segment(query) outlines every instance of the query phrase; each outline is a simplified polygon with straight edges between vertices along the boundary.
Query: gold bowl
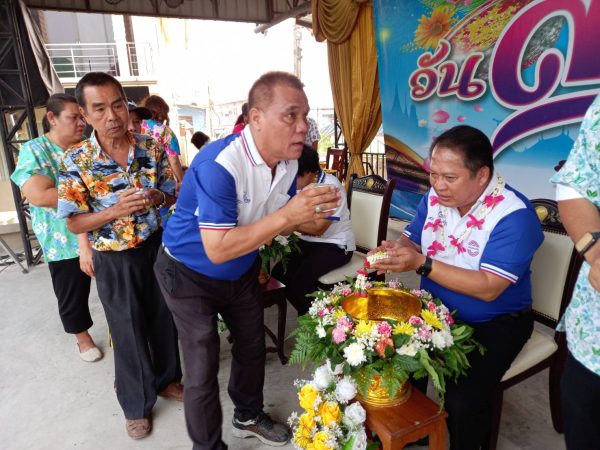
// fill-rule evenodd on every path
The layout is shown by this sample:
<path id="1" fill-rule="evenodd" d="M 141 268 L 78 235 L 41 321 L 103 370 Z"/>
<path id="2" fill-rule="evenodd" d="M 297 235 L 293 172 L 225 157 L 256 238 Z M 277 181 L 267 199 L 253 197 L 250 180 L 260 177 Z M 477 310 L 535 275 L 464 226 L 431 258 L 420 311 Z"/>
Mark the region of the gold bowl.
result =
<path id="1" fill-rule="evenodd" d="M 392 320 L 401 322 L 406 321 L 412 316 L 418 316 L 422 308 L 420 299 L 413 294 L 397 289 L 385 287 L 371 288 L 367 292 L 367 297 L 362 297 L 356 294 L 352 294 L 344 298 L 342 302 L 342 308 L 351 316 L 356 319 L 363 320 L 377 321 Z"/>
<path id="2" fill-rule="evenodd" d="M 394 397 L 390 397 L 386 389 L 381 384 L 381 377 L 375 374 L 365 397 L 359 391 L 357 394 L 357 398 L 361 404 L 373 407 L 382 408 L 396 406 L 406 402 L 411 397 L 411 385 L 408 380 L 403 383 L 396 393 Z"/>

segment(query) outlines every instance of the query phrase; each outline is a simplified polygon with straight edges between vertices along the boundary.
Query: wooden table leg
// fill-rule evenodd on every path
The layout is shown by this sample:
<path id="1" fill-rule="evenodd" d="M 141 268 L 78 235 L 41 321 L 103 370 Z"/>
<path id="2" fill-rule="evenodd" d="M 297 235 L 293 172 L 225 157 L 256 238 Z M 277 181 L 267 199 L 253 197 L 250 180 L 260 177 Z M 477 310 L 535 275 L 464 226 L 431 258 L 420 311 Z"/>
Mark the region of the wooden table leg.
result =
<path id="1" fill-rule="evenodd" d="M 446 426 L 445 421 L 438 421 L 434 426 L 432 431 L 429 436 L 429 450 L 446 450 Z"/>

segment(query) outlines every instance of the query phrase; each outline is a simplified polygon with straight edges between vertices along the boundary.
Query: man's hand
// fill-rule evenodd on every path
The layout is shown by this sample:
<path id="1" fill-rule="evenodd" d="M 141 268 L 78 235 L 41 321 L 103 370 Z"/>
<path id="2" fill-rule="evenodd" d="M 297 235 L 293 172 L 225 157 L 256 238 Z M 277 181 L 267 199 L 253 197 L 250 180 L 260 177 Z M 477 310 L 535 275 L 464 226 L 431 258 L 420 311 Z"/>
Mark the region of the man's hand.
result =
<path id="1" fill-rule="evenodd" d="M 137 213 L 143 213 L 150 205 L 150 201 L 142 190 L 135 188 L 132 188 L 122 191 L 118 199 L 117 203 L 113 205 L 115 218 L 126 216 Z"/>
<path id="2" fill-rule="evenodd" d="M 157 189 L 150 189 L 146 191 L 145 190 L 144 195 L 148 202 L 148 205 L 157 207 L 165 202 L 166 204 L 166 195 L 161 191 Z"/>
<path id="3" fill-rule="evenodd" d="M 80 267 L 81 271 L 93 278 L 95 275 L 92 258 L 93 253 L 91 241 L 90 243 L 87 238 L 87 233 L 83 233 L 78 235 L 79 252 L 80 256 L 79 257 Z"/>
<path id="4" fill-rule="evenodd" d="M 412 246 L 404 246 L 398 241 L 383 241 L 381 246 L 376 249 L 370 251 L 369 254 L 379 251 L 387 252 L 387 258 L 378 260 L 371 265 L 372 268 L 377 269 L 378 274 L 389 272 L 405 272 L 415 270 L 425 262 L 425 256 L 420 253 Z"/>
<path id="5" fill-rule="evenodd" d="M 291 225 L 299 225 L 307 222 L 325 218 L 331 214 L 331 211 L 337 209 L 340 204 L 340 192 L 335 186 L 331 185 L 305 188 L 299 193 L 290 199 L 290 200 L 280 211 L 286 215 Z"/>

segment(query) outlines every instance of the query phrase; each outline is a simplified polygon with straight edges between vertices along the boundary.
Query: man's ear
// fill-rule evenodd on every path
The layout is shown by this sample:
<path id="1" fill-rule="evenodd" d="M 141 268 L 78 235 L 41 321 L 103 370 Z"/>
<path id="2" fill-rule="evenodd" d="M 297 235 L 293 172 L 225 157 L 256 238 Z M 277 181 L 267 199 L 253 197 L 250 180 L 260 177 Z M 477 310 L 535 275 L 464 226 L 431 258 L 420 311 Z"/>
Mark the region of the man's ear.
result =
<path id="1" fill-rule="evenodd" d="M 263 118 L 262 115 L 262 111 L 261 111 L 257 108 L 252 108 L 250 109 L 248 119 L 249 117 L 249 122 L 253 127 L 259 131 L 261 127 Z"/>
<path id="2" fill-rule="evenodd" d="M 491 173 L 489 167 L 485 166 L 484 166 L 479 169 L 477 174 L 478 182 L 481 186 L 485 186 L 488 182 L 489 181 L 492 174 Z"/>

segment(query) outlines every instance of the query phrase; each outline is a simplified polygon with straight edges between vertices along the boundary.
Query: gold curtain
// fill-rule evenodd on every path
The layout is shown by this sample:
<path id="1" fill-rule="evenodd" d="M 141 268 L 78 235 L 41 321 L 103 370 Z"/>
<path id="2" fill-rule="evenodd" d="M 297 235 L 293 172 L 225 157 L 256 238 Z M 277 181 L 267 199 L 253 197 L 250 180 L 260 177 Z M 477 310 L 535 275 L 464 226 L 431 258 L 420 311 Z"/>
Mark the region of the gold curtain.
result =
<path id="1" fill-rule="evenodd" d="M 313 0 L 313 31 L 317 40 L 327 39 L 330 76 L 332 87 L 334 106 L 339 119 L 350 154 L 348 176 L 353 173 L 364 175 L 361 155 L 375 136 L 381 124 L 381 104 L 378 78 L 375 36 L 372 4 L 363 0 Z"/>

